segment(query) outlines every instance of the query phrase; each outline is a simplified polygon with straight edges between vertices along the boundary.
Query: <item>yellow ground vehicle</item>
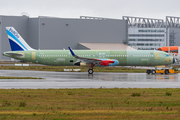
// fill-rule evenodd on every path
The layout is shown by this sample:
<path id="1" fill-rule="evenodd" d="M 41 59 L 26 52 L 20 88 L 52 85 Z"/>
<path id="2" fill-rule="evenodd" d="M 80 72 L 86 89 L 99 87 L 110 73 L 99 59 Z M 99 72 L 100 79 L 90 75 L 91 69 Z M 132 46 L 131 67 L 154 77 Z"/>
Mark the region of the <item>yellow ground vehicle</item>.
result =
<path id="1" fill-rule="evenodd" d="M 152 74 L 159 73 L 163 74 L 164 72 L 165 74 L 172 73 L 178 73 L 178 67 L 176 66 L 172 66 L 174 67 L 170 67 L 170 69 L 166 69 L 156 70 L 152 70 Z"/>

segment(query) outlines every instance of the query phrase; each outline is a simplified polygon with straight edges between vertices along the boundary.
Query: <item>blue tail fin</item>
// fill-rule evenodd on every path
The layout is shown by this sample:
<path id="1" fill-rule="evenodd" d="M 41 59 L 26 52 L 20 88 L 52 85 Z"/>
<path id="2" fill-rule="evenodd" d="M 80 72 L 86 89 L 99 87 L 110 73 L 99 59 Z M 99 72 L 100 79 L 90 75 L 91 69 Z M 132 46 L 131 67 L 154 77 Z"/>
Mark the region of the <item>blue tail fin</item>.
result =
<path id="1" fill-rule="evenodd" d="M 12 51 L 22 51 L 35 50 L 31 48 L 19 34 L 13 27 L 6 27 L 6 29 L 10 45 Z"/>

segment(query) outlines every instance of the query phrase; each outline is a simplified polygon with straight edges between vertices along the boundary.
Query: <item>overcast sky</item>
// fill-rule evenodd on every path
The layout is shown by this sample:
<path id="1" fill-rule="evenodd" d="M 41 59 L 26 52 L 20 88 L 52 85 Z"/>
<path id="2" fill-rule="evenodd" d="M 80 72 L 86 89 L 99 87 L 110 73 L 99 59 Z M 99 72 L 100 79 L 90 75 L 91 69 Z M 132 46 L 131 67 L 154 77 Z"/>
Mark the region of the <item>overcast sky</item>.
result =
<path id="1" fill-rule="evenodd" d="M 149 18 L 165 19 L 165 16 L 173 16 L 180 17 L 180 0 L 0 0 L 0 15 L 8 15 L 19 16 L 24 12 L 28 13 L 30 17 L 44 16 L 48 16 L 66 18 L 78 18 L 81 16 L 104 17 L 107 18 L 112 18 L 121 19 L 123 15 L 124 16 L 142 17 Z"/>

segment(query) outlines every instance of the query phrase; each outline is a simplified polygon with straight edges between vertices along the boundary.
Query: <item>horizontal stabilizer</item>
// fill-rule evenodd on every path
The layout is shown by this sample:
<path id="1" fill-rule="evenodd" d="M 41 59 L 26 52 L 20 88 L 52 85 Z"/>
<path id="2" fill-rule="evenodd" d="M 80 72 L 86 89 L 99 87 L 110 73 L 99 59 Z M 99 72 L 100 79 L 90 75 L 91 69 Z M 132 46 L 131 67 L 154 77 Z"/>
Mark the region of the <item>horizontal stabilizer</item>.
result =
<path id="1" fill-rule="evenodd" d="M 19 57 L 23 57 L 23 54 L 19 53 L 5 53 L 6 55 Z"/>

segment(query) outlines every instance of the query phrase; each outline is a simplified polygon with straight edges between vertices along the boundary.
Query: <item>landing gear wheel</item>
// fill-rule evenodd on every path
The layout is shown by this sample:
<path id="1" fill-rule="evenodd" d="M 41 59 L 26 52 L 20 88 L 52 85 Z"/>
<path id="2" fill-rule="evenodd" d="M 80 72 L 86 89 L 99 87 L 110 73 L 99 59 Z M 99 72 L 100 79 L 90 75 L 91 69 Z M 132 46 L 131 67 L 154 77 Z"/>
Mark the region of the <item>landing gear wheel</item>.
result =
<path id="1" fill-rule="evenodd" d="M 149 74 L 151 73 L 151 70 L 148 70 L 146 71 L 148 75 Z"/>
<path id="2" fill-rule="evenodd" d="M 88 72 L 89 74 L 93 74 L 93 69 L 89 69 Z"/>
<path id="3" fill-rule="evenodd" d="M 91 62 L 91 66 L 89 70 L 88 71 L 89 74 L 93 74 L 93 67 L 96 65 L 92 63 Z"/>
<path id="4" fill-rule="evenodd" d="M 168 74 L 169 72 L 169 70 L 167 68 L 165 71 L 165 74 Z"/>
<path id="5" fill-rule="evenodd" d="M 154 70 L 152 70 L 152 74 L 155 74 L 157 72 Z"/>

